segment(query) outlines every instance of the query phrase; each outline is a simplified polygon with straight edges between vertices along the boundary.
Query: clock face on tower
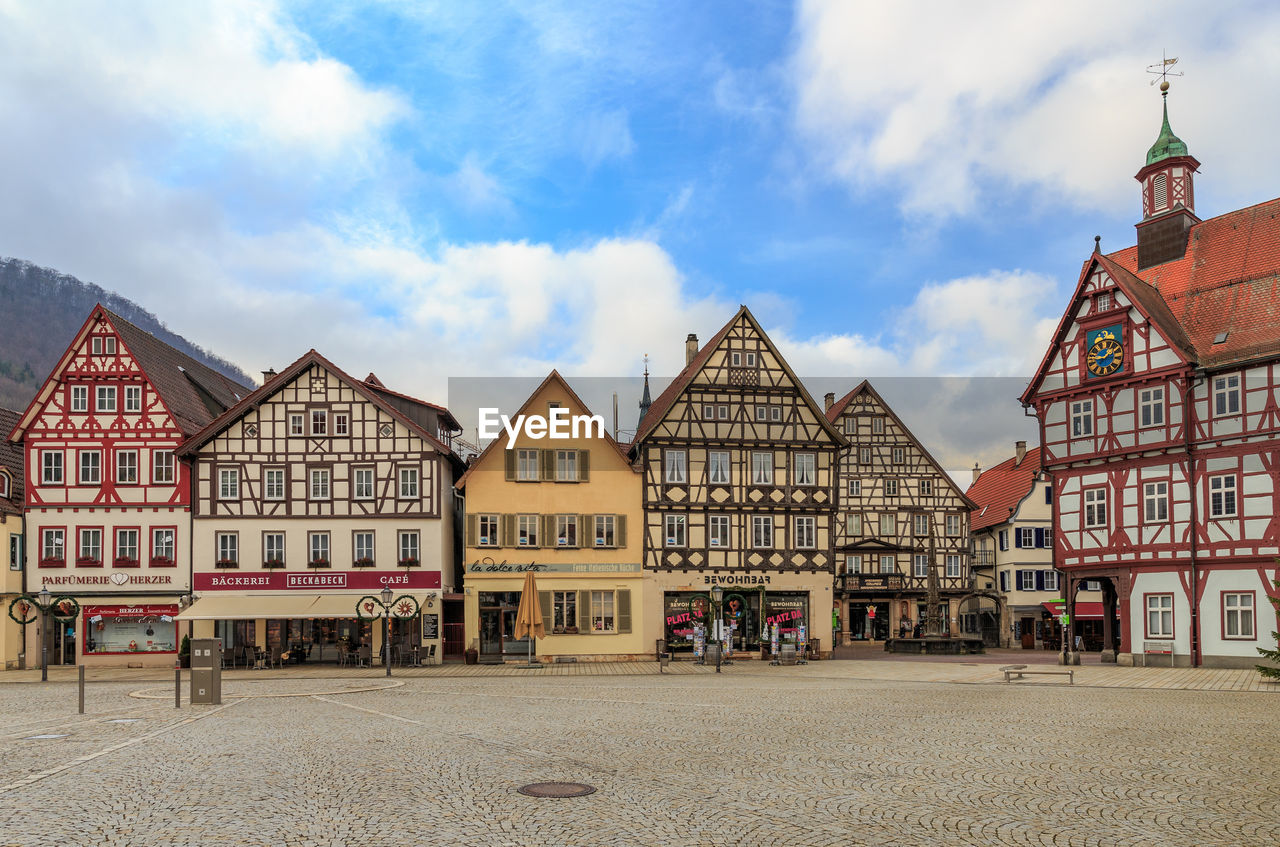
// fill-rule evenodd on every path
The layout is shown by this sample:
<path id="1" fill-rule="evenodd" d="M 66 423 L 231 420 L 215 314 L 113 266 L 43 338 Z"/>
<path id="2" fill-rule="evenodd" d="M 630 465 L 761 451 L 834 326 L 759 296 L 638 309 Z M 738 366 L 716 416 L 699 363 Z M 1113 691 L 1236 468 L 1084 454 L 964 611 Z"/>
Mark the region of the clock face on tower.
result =
<path id="1" fill-rule="evenodd" d="M 1096 377 L 1110 376 L 1123 369 L 1125 353 L 1121 338 L 1123 337 L 1121 324 L 1089 331 L 1086 336 L 1086 367 L 1089 375 Z"/>

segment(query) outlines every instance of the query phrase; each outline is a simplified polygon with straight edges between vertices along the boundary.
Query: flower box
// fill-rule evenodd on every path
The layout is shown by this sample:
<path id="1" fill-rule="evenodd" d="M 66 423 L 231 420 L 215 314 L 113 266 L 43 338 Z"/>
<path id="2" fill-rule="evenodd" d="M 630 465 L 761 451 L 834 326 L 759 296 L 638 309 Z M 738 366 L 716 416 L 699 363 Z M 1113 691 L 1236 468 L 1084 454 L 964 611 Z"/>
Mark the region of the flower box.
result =
<path id="1" fill-rule="evenodd" d="M 308 566 L 314 568 L 327 568 L 331 566 L 327 559 L 318 559 L 313 559 L 308 562 Z"/>
<path id="2" fill-rule="evenodd" d="M 353 563 L 353 567 L 361 568 L 366 567 L 373 567 L 375 563 L 373 559 L 369 557 L 362 557 L 357 559 Z"/>
<path id="3" fill-rule="evenodd" d="M 420 564 L 419 560 L 415 558 L 405 558 L 398 561 L 398 565 L 405 567 L 418 567 Z"/>
<path id="4" fill-rule="evenodd" d="M 224 559 L 215 561 L 215 567 L 222 568 L 238 568 L 238 560 L 226 560 Z"/>
<path id="5" fill-rule="evenodd" d="M 65 559 L 61 558 L 41 558 L 38 563 L 40 567 L 65 567 Z"/>
<path id="6" fill-rule="evenodd" d="M 272 569 L 285 567 L 284 561 L 279 559 L 268 559 L 263 562 L 263 569 Z"/>
<path id="7" fill-rule="evenodd" d="M 128 568 L 139 567 L 139 561 L 135 558 L 116 558 L 113 562 L 113 567 Z"/>
<path id="8" fill-rule="evenodd" d="M 102 567 L 102 562 L 100 558 L 90 557 L 77 557 L 76 564 L 79 567 Z"/>
<path id="9" fill-rule="evenodd" d="M 152 558 L 150 563 L 152 567 L 170 567 L 175 566 L 175 561 L 173 557 L 161 556 Z"/>

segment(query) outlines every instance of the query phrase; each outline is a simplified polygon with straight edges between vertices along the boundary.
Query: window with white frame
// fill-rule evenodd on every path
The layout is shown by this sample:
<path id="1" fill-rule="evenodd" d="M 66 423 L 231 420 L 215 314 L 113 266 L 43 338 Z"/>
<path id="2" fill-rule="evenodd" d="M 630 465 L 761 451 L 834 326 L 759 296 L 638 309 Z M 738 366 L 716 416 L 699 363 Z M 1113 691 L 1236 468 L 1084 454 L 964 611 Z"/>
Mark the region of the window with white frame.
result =
<path id="1" fill-rule="evenodd" d="M 1059 573 L 1055 570 L 1046 570 L 1044 573 L 1043 582 L 1045 590 L 1055 592 L 1059 590 Z"/>
<path id="2" fill-rule="evenodd" d="M 239 498 L 239 470 L 236 468 L 219 468 L 218 473 L 219 482 L 218 491 L 218 496 L 220 500 L 234 500 Z"/>
<path id="3" fill-rule="evenodd" d="M 726 485 L 730 483 L 729 452 L 725 451 L 711 451 L 708 455 L 708 483 Z"/>
<path id="4" fill-rule="evenodd" d="M 795 547 L 799 549 L 812 549 L 816 547 L 816 518 L 811 516 L 796 516 L 795 521 Z"/>
<path id="5" fill-rule="evenodd" d="M 218 532 L 216 536 L 216 565 L 220 567 L 231 567 L 238 566 L 238 535 L 233 532 Z"/>
<path id="6" fill-rule="evenodd" d="M 263 485 L 264 499 L 272 501 L 282 501 L 285 497 L 285 468 L 266 468 L 263 472 L 264 476 Z"/>
<path id="7" fill-rule="evenodd" d="M 310 499 L 314 501 L 321 501 L 330 499 L 330 471 L 326 468 L 312 468 L 309 472 L 309 485 Z"/>
<path id="8" fill-rule="evenodd" d="M 1164 388 L 1150 388 L 1139 390 L 1139 426 L 1145 428 L 1160 426 L 1164 425 Z"/>
<path id="9" fill-rule="evenodd" d="M 1240 378 L 1238 374 L 1233 374 L 1213 378 L 1213 400 L 1215 416 L 1223 416 L 1237 414 L 1240 410 Z"/>
<path id="10" fill-rule="evenodd" d="M 773 481 L 773 454 L 769 452 L 752 452 L 752 485 L 770 485 Z"/>
<path id="11" fill-rule="evenodd" d="M 896 515 L 891 513 L 880 514 L 879 521 L 879 535 L 886 537 L 890 537 L 896 535 Z"/>
<path id="12" fill-rule="evenodd" d="M 683 450 L 666 450 L 664 456 L 665 467 L 664 478 L 666 483 L 673 484 L 683 484 L 687 482 L 687 453 Z"/>
<path id="13" fill-rule="evenodd" d="M 667 514 L 664 521 L 666 547 L 685 547 L 687 542 L 687 533 L 686 516 Z"/>
<path id="14" fill-rule="evenodd" d="M 70 412 L 87 412 L 89 404 L 89 391 L 88 386 L 78 385 L 74 385 L 70 387 Z"/>
<path id="15" fill-rule="evenodd" d="M 419 472 L 418 468 L 412 467 L 402 467 L 398 469 L 399 483 L 399 499 L 406 500 L 418 499 L 419 494 Z"/>
<path id="16" fill-rule="evenodd" d="M 304 416 L 300 413 L 293 413 L 289 415 L 289 431 L 291 436 L 300 436 L 304 434 Z"/>
<path id="17" fill-rule="evenodd" d="M 358 467 L 353 470 L 354 476 L 354 491 L 353 495 L 355 500 L 370 500 L 374 499 L 374 468 L 368 467 Z"/>
<path id="18" fill-rule="evenodd" d="M 136 413 L 142 410 L 142 386 L 126 386 L 124 390 L 124 411 Z"/>
<path id="19" fill-rule="evenodd" d="M 41 562 L 62 562 L 65 558 L 65 529 L 43 529 L 41 535 Z"/>
<path id="20" fill-rule="evenodd" d="M 577 591 L 552 591 L 552 625 L 554 629 L 561 630 L 572 627 L 576 628 L 578 624 L 577 613 Z"/>
<path id="21" fill-rule="evenodd" d="M 578 515 L 555 515 L 556 545 L 562 547 L 578 547 Z"/>
<path id="22" fill-rule="evenodd" d="M 729 546 L 730 530 L 730 518 L 726 515 L 713 515 L 708 517 L 708 543 L 709 547 L 723 548 Z"/>
<path id="23" fill-rule="evenodd" d="M 1237 513 L 1237 478 L 1235 474 L 1209 476 L 1209 510 L 1211 518 L 1220 518 L 1235 517 Z"/>
<path id="24" fill-rule="evenodd" d="M 1154 481 L 1143 483 L 1144 522 L 1155 523 L 1167 521 L 1169 516 L 1168 501 L 1168 481 Z"/>
<path id="25" fill-rule="evenodd" d="M 851 497 L 861 497 L 861 479 L 850 479 L 848 482 L 848 495 Z"/>
<path id="26" fill-rule="evenodd" d="M 333 425 L 334 435 L 339 436 L 348 436 L 350 433 L 350 420 L 349 413 L 334 413 L 333 418 Z"/>
<path id="27" fill-rule="evenodd" d="M 353 535 L 354 564 L 364 567 L 371 566 L 375 563 L 375 531 L 356 531 Z"/>
<path id="28" fill-rule="evenodd" d="M 1022 570 L 1017 572 L 1019 579 L 1019 589 L 1023 591 L 1035 591 L 1035 571 L 1031 570 Z"/>
<path id="29" fill-rule="evenodd" d="M 999 573 L 999 590 L 1002 592 L 1008 592 L 1010 589 L 1010 575 L 1008 570 L 1001 570 Z"/>
<path id="30" fill-rule="evenodd" d="M 913 557 L 913 573 L 915 577 L 920 578 L 928 577 L 928 556 L 924 554 L 915 554 Z"/>
<path id="31" fill-rule="evenodd" d="M 1173 594 L 1148 594 L 1146 598 L 1147 628 L 1146 636 L 1150 638 L 1172 639 L 1174 635 L 1173 624 Z"/>
<path id="32" fill-rule="evenodd" d="M 1093 418 L 1094 400 L 1074 401 L 1070 405 L 1071 433 L 1072 437 L 1082 437 L 1091 436 L 1093 432 Z"/>
<path id="33" fill-rule="evenodd" d="M 884 434 L 884 416 L 871 416 L 871 430 L 873 434 Z"/>
<path id="34" fill-rule="evenodd" d="M 794 485 L 801 486 L 814 486 L 816 479 L 816 455 L 812 453 L 796 453 L 794 457 Z"/>
<path id="35" fill-rule="evenodd" d="M 617 547 L 616 528 L 616 515 L 594 515 L 594 547 Z"/>
<path id="36" fill-rule="evenodd" d="M 116 482 L 122 484 L 136 484 L 138 480 L 138 450 L 121 450 L 116 453 Z"/>
<path id="37" fill-rule="evenodd" d="M 1110 291 L 1099 293 L 1096 297 L 1095 303 L 1096 307 L 1096 311 L 1101 312 L 1109 310 L 1112 306 L 1112 295 Z"/>
<path id="38" fill-rule="evenodd" d="M 317 567 L 327 567 L 330 563 L 330 534 L 326 532 L 311 532 L 308 537 L 309 557 L 308 561 L 310 566 Z"/>
<path id="39" fill-rule="evenodd" d="M 1031 548 L 1035 546 L 1035 533 L 1034 528 L 1023 527 L 1018 529 L 1019 537 L 1019 546 L 1023 548 Z"/>
<path id="40" fill-rule="evenodd" d="M 79 529 L 78 562 L 101 563 L 102 551 L 102 530 L 95 528 Z"/>
<path id="41" fill-rule="evenodd" d="M 516 477 L 519 481 L 534 481 L 539 479 L 539 461 L 540 451 L 536 449 L 517 449 Z"/>
<path id="42" fill-rule="evenodd" d="M 284 532 L 264 532 L 263 537 L 263 562 L 265 566 L 276 567 L 284 566 L 285 561 L 285 548 L 284 544 L 285 536 Z"/>
<path id="43" fill-rule="evenodd" d="M 115 386 L 98 386 L 96 389 L 96 400 L 95 411 L 100 413 L 103 412 L 113 412 L 117 411 L 117 391 Z"/>
<path id="44" fill-rule="evenodd" d="M 765 549 L 773 547 L 773 532 L 774 528 L 773 517 L 768 515 L 764 516 L 752 516 L 752 547 L 758 549 Z"/>
<path id="45" fill-rule="evenodd" d="M 905 463 L 905 449 L 901 447 L 893 447 L 891 453 L 892 463 L 898 465 Z"/>
<path id="46" fill-rule="evenodd" d="M 872 460 L 872 452 L 870 447 L 859 447 L 859 463 L 865 465 L 871 464 Z"/>
<path id="47" fill-rule="evenodd" d="M 153 450 L 151 454 L 152 466 L 152 482 L 159 484 L 171 484 L 175 482 L 175 459 L 173 450 Z"/>
<path id="48" fill-rule="evenodd" d="M 42 484 L 52 484 L 59 485 L 63 483 L 63 455 L 61 451 L 47 451 L 41 451 Z"/>
<path id="49" fill-rule="evenodd" d="M 527 514 L 517 516 L 517 545 L 522 546 L 535 547 L 539 546 L 539 515 Z"/>
<path id="50" fill-rule="evenodd" d="M 420 562 L 420 532 L 415 531 L 398 531 L 398 564 L 408 566 L 417 566 Z"/>
<path id="51" fill-rule="evenodd" d="M 854 574 L 862 572 L 863 558 L 862 554 L 849 554 L 845 556 L 845 565 L 846 573 Z"/>
<path id="52" fill-rule="evenodd" d="M 477 542 L 479 546 L 499 546 L 499 514 L 482 514 L 477 517 Z"/>
<path id="53" fill-rule="evenodd" d="M 881 554 L 879 561 L 879 572 L 883 574 L 891 574 L 896 573 L 897 569 L 896 564 L 896 556 L 892 554 Z"/>
<path id="54" fill-rule="evenodd" d="M 175 530 L 171 528 L 157 528 L 152 531 L 152 562 L 173 562 L 175 558 Z"/>
<path id="55" fill-rule="evenodd" d="M 12 498 L 10 477 L 8 473 L 4 471 L 0 471 L 0 498 Z"/>
<path id="56" fill-rule="evenodd" d="M 1107 492 L 1105 488 L 1091 488 L 1085 490 L 1083 494 L 1085 515 L 1084 526 L 1088 528 L 1098 528 L 1107 526 Z"/>
<path id="57" fill-rule="evenodd" d="M 961 536 L 962 519 L 960 515 L 950 514 L 945 516 L 945 533 L 947 537 L 957 537 Z"/>
<path id="58" fill-rule="evenodd" d="M 611 591 L 590 591 L 590 610 L 593 633 L 609 633 L 616 632 L 615 603 L 615 592 Z"/>
<path id="59" fill-rule="evenodd" d="M 579 450 L 557 450 L 555 455 L 556 467 L 556 481 L 579 481 L 581 477 L 579 473 Z"/>
<path id="60" fill-rule="evenodd" d="M 101 452 L 96 450 L 82 450 L 78 452 L 79 462 L 79 483 L 83 485 L 88 484 L 101 484 Z"/>
<path id="61" fill-rule="evenodd" d="M 913 535 L 917 537 L 927 537 L 929 533 L 929 516 L 924 513 L 917 513 L 912 516 Z"/>
<path id="62" fill-rule="evenodd" d="M 1254 596 L 1252 592 L 1244 593 L 1224 592 L 1222 596 L 1223 608 L 1224 630 L 1225 637 L 1230 639 L 1253 640 L 1255 636 L 1254 615 Z"/>
<path id="63" fill-rule="evenodd" d="M 313 436 L 323 436 L 328 435 L 328 411 L 324 409 L 312 409 L 310 413 L 310 434 Z"/>
<path id="64" fill-rule="evenodd" d="M 115 535 L 115 550 L 114 559 L 117 564 L 137 564 L 139 556 L 139 529 L 117 529 Z"/>
<path id="65" fill-rule="evenodd" d="M 957 578 L 961 577 L 961 556 L 957 554 L 947 554 L 944 559 L 946 571 L 947 578 Z"/>
<path id="66" fill-rule="evenodd" d="M 923 496 L 932 496 L 934 492 L 933 485 L 933 480 L 927 478 L 920 480 L 920 494 Z"/>

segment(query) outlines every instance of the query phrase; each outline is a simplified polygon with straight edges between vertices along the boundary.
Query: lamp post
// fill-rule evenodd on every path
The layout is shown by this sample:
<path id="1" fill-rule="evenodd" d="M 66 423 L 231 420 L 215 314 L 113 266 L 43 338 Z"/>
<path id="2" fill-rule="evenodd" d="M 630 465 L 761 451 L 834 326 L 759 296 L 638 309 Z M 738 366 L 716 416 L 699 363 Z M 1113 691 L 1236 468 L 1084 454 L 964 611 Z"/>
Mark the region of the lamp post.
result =
<path id="1" fill-rule="evenodd" d="M 720 631 L 723 625 L 722 617 L 723 589 L 720 585 L 714 585 L 711 590 L 712 618 L 717 646 L 716 673 L 721 673 L 721 661 L 723 649 L 723 642 Z"/>
<path id="2" fill-rule="evenodd" d="M 10 604 L 8 612 L 11 619 L 23 626 L 35 622 L 36 618 L 34 611 L 38 610 L 41 623 L 41 682 L 47 682 L 48 619 L 51 615 L 57 621 L 73 620 L 78 616 L 80 607 L 74 598 L 67 596 L 52 596 L 46 587 L 42 587 L 38 595 L 23 594 L 14 599 Z"/>
<path id="3" fill-rule="evenodd" d="M 356 606 L 357 616 L 361 621 L 372 620 L 378 616 L 377 610 L 381 610 L 381 615 L 384 621 L 384 665 L 387 678 L 391 676 L 391 654 L 389 632 L 389 621 L 392 616 L 403 619 L 410 619 L 420 613 L 420 607 L 416 599 L 410 595 L 395 597 L 391 587 L 384 587 L 379 596 L 367 595 L 358 600 Z"/>

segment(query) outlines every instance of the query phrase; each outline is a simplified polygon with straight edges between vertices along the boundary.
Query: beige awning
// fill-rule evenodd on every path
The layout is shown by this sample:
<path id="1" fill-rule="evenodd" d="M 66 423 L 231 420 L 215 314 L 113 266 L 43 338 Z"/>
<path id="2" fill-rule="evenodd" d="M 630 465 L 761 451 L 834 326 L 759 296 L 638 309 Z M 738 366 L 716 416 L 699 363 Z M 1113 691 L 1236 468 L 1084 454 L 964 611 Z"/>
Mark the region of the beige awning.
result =
<path id="1" fill-rule="evenodd" d="M 357 618 L 356 603 L 364 595 L 352 594 L 330 595 L 301 594 L 254 596 L 221 596 L 206 594 L 177 616 L 178 620 L 280 619 L 335 618 Z M 429 594 L 412 594 L 421 607 L 425 608 Z M 375 608 L 374 612 L 380 616 L 380 610 Z"/>

